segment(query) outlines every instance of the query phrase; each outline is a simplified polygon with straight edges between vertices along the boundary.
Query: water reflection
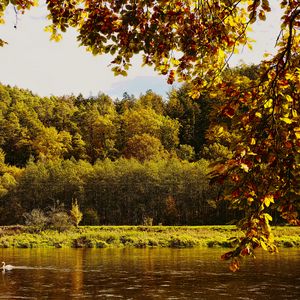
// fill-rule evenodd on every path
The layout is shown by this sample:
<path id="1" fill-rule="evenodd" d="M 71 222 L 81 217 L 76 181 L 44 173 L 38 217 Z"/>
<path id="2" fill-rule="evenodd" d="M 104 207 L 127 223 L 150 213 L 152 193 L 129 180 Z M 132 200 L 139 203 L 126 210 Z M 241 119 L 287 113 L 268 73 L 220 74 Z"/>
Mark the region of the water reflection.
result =
<path id="1" fill-rule="evenodd" d="M 189 249 L 47 249 L 0 249 L 0 259 L 16 266 L 15 270 L 3 272 L 0 284 L 0 299 L 145 299 L 300 299 L 300 250 L 293 249 L 281 251 L 279 255 L 270 255 L 266 253 L 259 253 L 256 260 L 247 260 L 239 273 L 229 273 L 227 263 L 221 262 L 219 258 L 223 250 Z"/>

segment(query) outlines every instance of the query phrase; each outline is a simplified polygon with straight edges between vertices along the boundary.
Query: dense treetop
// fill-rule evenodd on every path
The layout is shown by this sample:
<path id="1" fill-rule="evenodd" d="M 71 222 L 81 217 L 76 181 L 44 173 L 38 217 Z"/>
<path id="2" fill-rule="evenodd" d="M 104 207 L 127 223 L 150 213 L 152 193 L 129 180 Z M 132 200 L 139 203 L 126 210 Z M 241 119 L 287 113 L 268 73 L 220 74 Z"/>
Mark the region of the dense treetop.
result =
<path id="1" fill-rule="evenodd" d="M 93 163 L 98 159 L 102 160 L 106 158 L 114 160 L 123 156 L 129 158 L 133 157 L 142 161 L 146 159 L 181 155 L 182 146 L 189 146 L 192 153 L 196 153 L 198 158 L 205 141 L 205 130 L 208 126 L 207 106 L 199 102 L 192 103 L 186 86 L 170 94 L 171 101 L 165 101 L 158 95 L 149 90 L 137 99 L 133 97 L 129 100 L 125 93 L 123 99 L 114 101 L 107 95 L 100 93 L 97 97 L 85 98 L 81 96 L 70 96 L 42 98 L 28 91 L 8 86 L 0 85 L 0 129 L 0 147 L 5 153 L 5 163 L 23 168 L 29 159 L 38 160 L 49 160 L 75 158 L 76 160 L 83 159 Z M 183 113 L 183 107 L 191 107 Z M 186 156 L 187 161 L 195 158 Z M 132 101 L 129 107 L 127 101 Z"/>

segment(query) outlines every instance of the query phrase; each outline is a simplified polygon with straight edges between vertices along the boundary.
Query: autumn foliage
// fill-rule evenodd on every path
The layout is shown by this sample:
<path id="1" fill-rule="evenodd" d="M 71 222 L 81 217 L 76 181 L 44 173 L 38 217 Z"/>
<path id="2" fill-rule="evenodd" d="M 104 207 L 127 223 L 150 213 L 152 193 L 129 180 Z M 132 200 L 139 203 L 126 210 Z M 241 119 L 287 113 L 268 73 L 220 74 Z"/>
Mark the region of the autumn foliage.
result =
<path id="1" fill-rule="evenodd" d="M 144 64 L 152 66 L 160 73 L 167 75 L 169 84 L 176 80 L 188 82 L 193 86 L 189 94 L 197 99 L 203 91 L 221 95 L 221 102 L 215 120 L 223 119 L 225 132 L 227 128 L 234 133 L 236 138 L 232 144 L 233 156 L 217 163 L 211 177 L 214 182 L 226 183 L 228 187 L 225 197 L 233 207 L 239 207 L 245 214 L 238 224 L 245 234 L 234 251 L 227 253 L 223 258 L 232 260 L 231 269 L 235 272 L 239 267 L 239 258 L 253 253 L 254 248 L 261 247 L 272 252 L 276 251 L 269 224 L 272 220 L 269 210 L 277 210 L 290 224 L 299 225 L 299 175 L 300 129 L 299 122 L 300 106 L 299 102 L 300 80 L 299 56 L 300 38 L 300 5 L 298 0 L 280 1 L 282 10 L 281 29 L 277 42 L 277 53 L 261 63 L 256 80 L 241 85 L 242 77 L 224 77 L 222 74 L 231 55 L 242 46 L 251 44 L 248 34 L 249 26 L 258 20 L 265 20 L 271 10 L 269 0 L 217 0 L 199 1 L 183 0 L 179 1 L 119 0 L 110 1 L 90 0 L 80 1 L 46 0 L 51 24 L 47 29 L 51 34 L 52 39 L 59 40 L 62 32 L 66 31 L 68 27 L 74 27 L 78 32 L 78 42 L 94 54 L 109 53 L 114 56 L 112 66 L 113 73 L 125 75 L 135 54 L 142 53 Z M 25 1 L 4 1 L 0 8 L 2 13 L 10 2 L 23 10 L 29 8 L 34 2 Z"/>

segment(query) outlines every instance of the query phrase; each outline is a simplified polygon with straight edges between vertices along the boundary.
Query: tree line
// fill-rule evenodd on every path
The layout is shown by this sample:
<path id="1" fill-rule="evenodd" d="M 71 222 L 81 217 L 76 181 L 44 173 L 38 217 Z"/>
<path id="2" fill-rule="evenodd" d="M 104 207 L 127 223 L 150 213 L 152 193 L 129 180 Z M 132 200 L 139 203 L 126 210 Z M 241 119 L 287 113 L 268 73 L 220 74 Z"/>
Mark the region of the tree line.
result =
<path id="1" fill-rule="evenodd" d="M 170 93 L 167 102 L 160 96 L 149 90 L 137 99 L 125 93 L 123 99 L 114 101 L 108 96 L 102 93 L 95 97 L 85 98 L 81 95 L 77 96 L 72 96 L 41 98 L 29 91 L 9 86 L 0 85 L 1 112 L 0 119 L 0 147 L 5 153 L 5 163 L 23 168 L 31 157 L 36 160 L 68 159 L 72 158 L 86 160 L 93 163 L 98 159 L 102 160 L 108 158 L 113 160 L 123 157 L 143 160 L 171 155 L 183 157 L 189 160 L 195 160 L 205 140 L 205 131 L 208 125 L 207 110 L 205 103 L 195 102 L 190 98 L 186 87 Z"/>
<path id="2" fill-rule="evenodd" d="M 209 159 L 200 158 L 205 139 L 205 132 L 209 125 L 208 108 L 203 103 L 192 100 L 188 95 L 188 85 L 170 93 L 167 100 L 149 90 L 138 98 L 125 94 L 122 99 L 113 101 L 109 96 L 101 93 L 96 97 L 71 96 L 42 98 L 29 91 L 0 84 L 0 213 L 0 225 L 9 224 L 24 223 L 24 216 L 36 209 L 43 211 L 55 210 L 58 206 L 70 209 L 72 201 L 76 198 L 83 213 L 82 224 L 142 224 L 150 220 L 154 224 L 207 224 L 222 223 L 228 220 L 219 213 L 208 202 L 213 200 L 217 190 L 208 187 Z M 211 158 L 212 152 L 206 157 Z"/>
<path id="3" fill-rule="evenodd" d="M 142 224 L 150 220 L 154 224 L 179 225 L 224 224 L 232 221 L 243 213 L 235 211 L 230 213 L 226 201 L 215 201 L 221 199 L 225 185 L 210 184 L 211 164 L 232 156 L 230 145 L 237 135 L 229 122 L 220 118 L 217 125 L 211 125 L 216 117 L 216 103 L 222 104 L 221 98 L 212 105 L 212 95 L 208 94 L 197 100 L 193 100 L 189 95 L 190 89 L 187 84 L 178 89 L 171 91 L 166 100 L 149 90 L 138 98 L 125 93 L 122 99 L 113 100 L 107 95 L 101 93 L 96 97 L 85 98 L 81 95 L 59 97 L 41 98 L 30 91 L 8 86 L 0 85 L 0 213 L 0 224 L 24 223 L 24 216 L 36 208 L 42 211 L 55 210 L 55 207 L 65 207 L 68 211 L 75 198 L 83 213 L 82 224 Z M 257 66 L 244 66 L 228 71 L 226 76 L 231 77 L 241 76 L 245 82 L 253 80 L 256 75 Z"/>
<path id="4" fill-rule="evenodd" d="M 229 129 L 230 122 L 219 116 L 215 115 L 222 104 L 222 95 L 216 95 L 207 93 L 195 100 L 190 96 L 191 88 L 186 84 L 180 88 L 171 90 L 166 99 L 149 90 L 137 98 L 124 92 L 123 98 L 114 100 L 104 93 L 100 93 L 94 97 L 84 98 L 81 94 L 77 96 L 72 95 L 59 97 L 40 97 L 27 90 L 0 84 L 0 149 L 4 152 L 6 164 L 23 168 L 29 160 L 82 159 L 94 164 L 97 160 L 127 158 L 134 158 L 140 161 L 160 158 L 177 157 L 184 160 L 195 161 L 201 158 L 213 160 L 223 157 L 230 157 L 229 145 L 233 136 Z M 239 77 L 245 81 L 250 81 L 257 76 L 257 66 L 243 66 L 228 70 L 225 76 L 230 78 Z M 221 135 L 220 128 L 227 128 Z M 211 126 L 217 119 L 218 125 Z M 241 86 L 246 83 L 241 82 Z"/>
<path id="5" fill-rule="evenodd" d="M 108 160 L 98 161 L 94 164 L 81 160 L 64 160 L 29 162 L 26 167 L 17 174 L 12 167 L 2 176 L 2 186 L 0 208 L 0 224 L 15 224 L 24 222 L 24 214 L 28 213 L 35 209 L 39 209 L 45 212 L 62 205 L 69 212 L 73 201 L 77 201 L 84 216 L 81 224 L 94 225 L 104 224 L 109 225 L 134 225 L 149 224 L 180 225 L 221 224 L 228 222 L 230 218 L 229 214 L 224 207 L 214 208 L 216 197 L 220 191 L 218 187 L 210 187 L 207 175 L 209 162 L 205 160 L 200 160 L 192 163 L 174 158 L 170 159 L 150 160 L 143 162 L 133 159 L 122 158 L 115 161 Z"/>

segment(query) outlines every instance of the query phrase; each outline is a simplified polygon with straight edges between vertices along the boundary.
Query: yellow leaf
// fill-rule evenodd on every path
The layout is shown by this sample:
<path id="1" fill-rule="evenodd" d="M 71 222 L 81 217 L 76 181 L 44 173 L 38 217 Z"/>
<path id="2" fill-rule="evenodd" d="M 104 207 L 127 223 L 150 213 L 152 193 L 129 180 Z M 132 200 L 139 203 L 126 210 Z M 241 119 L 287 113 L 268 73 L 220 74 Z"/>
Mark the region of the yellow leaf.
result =
<path id="1" fill-rule="evenodd" d="M 263 201 L 263 202 L 267 208 L 268 206 L 269 208 L 270 203 L 274 203 L 274 199 L 273 195 L 269 195 L 265 196 L 265 197 Z"/>
<path id="2" fill-rule="evenodd" d="M 293 102 L 293 98 L 289 95 L 286 95 L 286 98 L 288 102 Z"/>
<path id="3" fill-rule="evenodd" d="M 296 138 L 300 140 L 300 127 L 295 127 L 294 130 L 296 137 Z"/>
<path id="4" fill-rule="evenodd" d="M 262 118 L 262 114 L 258 112 L 256 112 L 255 115 L 256 117 L 261 118 Z"/>
<path id="5" fill-rule="evenodd" d="M 230 15 L 227 19 L 228 22 L 230 26 L 234 27 L 236 24 L 233 17 L 231 16 Z"/>
<path id="6" fill-rule="evenodd" d="M 188 95 L 192 98 L 194 99 L 199 98 L 200 94 L 200 91 L 196 90 L 198 91 L 195 90 L 193 90 L 189 92 Z"/>
<path id="7" fill-rule="evenodd" d="M 256 156 L 257 156 L 257 153 L 251 152 L 246 153 L 249 155 Z"/>
<path id="8" fill-rule="evenodd" d="M 251 142 L 250 143 L 251 145 L 255 145 L 256 144 L 256 140 L 253 138 L 251 138 Z"/>
<path id="9" fill-rule="evenodd" d="M 180 63 L 180 61 L 174 58 L 171 59 L 171 64 L 175 65 L 173 66 L 178 66 Z"/>
<path id="10" fill-rule="evenodd" d="M 248 165 L 247 165 L 243 163 L 240 165 L 241 169 L 242 169 L 246 172 L 250 171 L 249 170 L 249 169 Z"/>
<path id="11" fill-rule="evenodd" d="M 54 42 L 58 42 L 62 39 L 62 35 L 60 34 L 52 34 L 50 39 L 56 41 Z"/>
<path id="12" fill-rule="evenodd" d="M 44 29 L 45 32 L 48 32 L 52 33 L 53 31 L 53 30 L 52 26 L 48 25 L 50 26 L 46 26 Z"/>
<path id="13" fill-rule="evenodd" d="M 285 111 L 289 109 L 290 105 L 288 103 L 283 105 L 282 106 Z M 288 117 L 289 115 L 289 114 L 288 112 L 287 114 L 284 115 Z"/>
<path id="14" fill-rule="evenodd" d="M 266 220 L 271 221 L 273 220 L 272 216 L 266 213 L 265 212 L 264 216 Z"/>
<path id="15" fill-rule="evenodd" d="M 271 108 L 273 105 L 273 101 L 274 100 L 270 99 L 267 101 L 266 102 L 264 105 L 264 108 Z"/>
<path id="16" fill-rule="evenodd" d="M 251 50 L 253 50 L 253 46 L 249 43 L 248 42 L 247 47 Z"/>
<path id="17" fill-rule="evenodd" d="M 224 129 L 221 125 L 218 129 L 217 136 L 222 136 L 223 131 L 224 133 Z"/>
<path id="18" fill-rule="evenodd" d="M 250 204 L 255 200 L 251 197 L 248 197 L 247 200 L 248 205 L 252 205 Z"/>
<path id="19" fill-rule="evenodd" d="M 222 61 L 224 60 L 226 56 L 225 52 L 221 49 L 220 48 L 218 52 L 219 60 Z"/>
<path id="20" fill-rule="evenodd" d="M 266 246 L 265 242 L 261 241 L 260 242 L 261 247 L 265 250 L 267 250 L 267 244 Z"/>
<path id="21" fill-rule="evenodd" d="M 293 120 L 287 117 L 282 117 L 279 119 L 288 124 L 294 123 L 293 122 Z"/>
<path id="22" fill-rule="evenodd" d="M 298 116 L 298 114 L 296 110 L 294 109 L 292 109 L 292 116 L 295 118 L 299 117 Z"/>

